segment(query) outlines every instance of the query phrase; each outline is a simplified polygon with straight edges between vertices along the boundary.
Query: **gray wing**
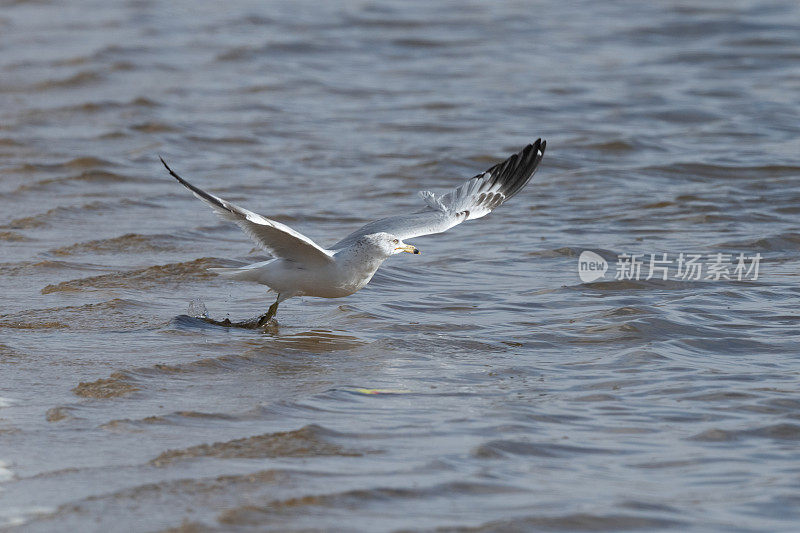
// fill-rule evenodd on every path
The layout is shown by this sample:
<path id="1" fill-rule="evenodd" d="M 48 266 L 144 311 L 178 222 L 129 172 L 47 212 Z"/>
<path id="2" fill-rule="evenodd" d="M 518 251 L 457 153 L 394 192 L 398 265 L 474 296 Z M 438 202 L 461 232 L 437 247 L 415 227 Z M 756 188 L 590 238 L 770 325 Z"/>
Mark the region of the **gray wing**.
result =
<path id="1" fill-rule="evenodd" d="M 168 172 L 198 198 L 208 204 L 218 214 L 224 219 L 235 223 L 261 247 L 275 256 L 300 263 L 309 264 L 323 264 L 333 261 L 331 253 L 321 247 L 304 235 L 281 223 L 267 218 L 231 203 L 204 191 L 189 183 L 178 175 L 161 159 Z"/>
<path id="2" fill-rule="evenodd" d="M 427 205 L 425 209 L 415 213 L 390 217 L 370 222 L 332 246 L 331 250 L 338 250 L 351 245 L 361 236 L 373 233 L 384 232 L 395 235 L 402 240 L 428 234 L 440 233 L 467 220 L 481 218 L 518 193 L 530 180 L 542 158 L 546 147 L 546 141 L 539 139 L 504 161 L 467 181 L 459 187 L 441 196 L 436 195 L 429 191 L 421 191 L 420 195 Z"/>

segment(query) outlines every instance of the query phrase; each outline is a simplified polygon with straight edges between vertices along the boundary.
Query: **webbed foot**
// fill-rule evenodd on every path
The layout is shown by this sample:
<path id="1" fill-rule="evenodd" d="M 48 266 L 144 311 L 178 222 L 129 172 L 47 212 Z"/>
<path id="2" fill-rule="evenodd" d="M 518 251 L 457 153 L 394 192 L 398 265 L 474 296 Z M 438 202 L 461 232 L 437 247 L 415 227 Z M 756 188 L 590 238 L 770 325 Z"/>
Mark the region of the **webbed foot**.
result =
<path id="1" fill-rule="evenodd" d="M 271 305 L 268 310 L 267 313 L 258 318 L 257 327 L 261 327 L 263 326 L 272 319 L 273 319 L 276 314 L 278 306 L 278 302 L 277 301 Z"/>

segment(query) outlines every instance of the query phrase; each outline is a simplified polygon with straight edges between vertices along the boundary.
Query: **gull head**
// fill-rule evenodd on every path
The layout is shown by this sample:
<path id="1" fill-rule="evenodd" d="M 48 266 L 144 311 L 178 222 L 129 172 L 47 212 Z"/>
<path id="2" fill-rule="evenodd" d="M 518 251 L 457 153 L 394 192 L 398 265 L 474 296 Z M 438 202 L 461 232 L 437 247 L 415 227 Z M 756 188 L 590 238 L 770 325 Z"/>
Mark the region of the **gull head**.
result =
<path id="1" fill-rule="evenodd" d="M 388 257 L 395 254 L 404 252 L 409 253 L 416 254 L 420 253 L 418 249 L 412 245 L 406 244 L 398 237 L 389 233 L 384 232 L 380 232 L 362 236 L 356 244 L 368 250 L 373 254 Z"/>

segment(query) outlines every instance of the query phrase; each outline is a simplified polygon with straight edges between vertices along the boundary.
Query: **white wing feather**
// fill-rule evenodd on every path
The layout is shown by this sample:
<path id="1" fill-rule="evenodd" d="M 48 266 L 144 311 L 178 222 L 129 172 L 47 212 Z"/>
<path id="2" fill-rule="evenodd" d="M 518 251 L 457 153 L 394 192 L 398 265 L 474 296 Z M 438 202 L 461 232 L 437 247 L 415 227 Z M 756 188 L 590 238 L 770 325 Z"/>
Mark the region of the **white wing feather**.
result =
<path id="1" fill-rule="evenodd" d="M 361 236 L 373 233 L 384 232 L 392 234 L 403 240 L 423 235 L 440 233 L 467 220 L 475 219 L 483 217 L 519 192 L 530 180 L 543 156 L 547 142 L 539 139 L 505 161 L 474 177 L 455 189 L 439 197 L 430 191 L 423 191 L 419 193 L 426 205 L 426 209 L 415 213 L 390 217 L 370 222 L 332 246 L 331 250 L 338 250 L 351 245 Z"/>
<path id="2" fill-rule="evenodd" d="M 195 196 L 209 205 L 220 217 L 235 223 L 261 247 L 275 256 L 288 260 L 311 265 L 329 263 L 333 261 L 331 252 L 321 247 L 304 235 L 283 224 L 238 206 L 204 191 L 191 184 L 176 174 L 162 159 L 162 162 L 172 176 L 192 192 Z"/>

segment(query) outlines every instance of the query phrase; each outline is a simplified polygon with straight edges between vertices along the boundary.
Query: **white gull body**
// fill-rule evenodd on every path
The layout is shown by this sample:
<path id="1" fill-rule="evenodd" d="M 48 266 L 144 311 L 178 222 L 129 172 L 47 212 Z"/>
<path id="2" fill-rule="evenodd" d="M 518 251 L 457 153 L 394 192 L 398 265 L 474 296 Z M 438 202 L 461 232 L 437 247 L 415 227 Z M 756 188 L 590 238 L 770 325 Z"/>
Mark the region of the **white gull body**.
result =
<path id="1" fill-rule="evenodd" d="M 311 296 L 327 298 L 339 298 L 355 293 L 367 284 L 384 261 L 392 255 L 403 252 L 420 253 L 415 247 L 402 241 L 417 236 L 440 233 L 465 221 L 483 217 L 516 194 L 529 182 L 544 154 L 546 142 L 540 139 L 505 160 L 440 197 L 429 191 L 419 192 L 427 207 L 418 212 L 379 219 L 369 223 L 328 248 L 322 247 L 306 236 L 283 224 L 233 204 L 196 187 L 179 176 L 161 159 L 168 172 L 223 218 L 234 222 L 260 246 L 272 254 L 275 259 L 235 268 L 210 269 L 232 279 L 255 282 L 265 285 L 278 294 L 276 301 L 257 323 L 262 325 L 276 314 L 278 303 L 295 296 Z"/>

